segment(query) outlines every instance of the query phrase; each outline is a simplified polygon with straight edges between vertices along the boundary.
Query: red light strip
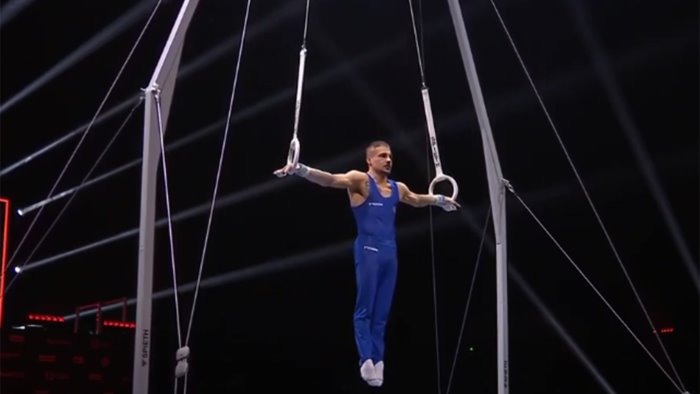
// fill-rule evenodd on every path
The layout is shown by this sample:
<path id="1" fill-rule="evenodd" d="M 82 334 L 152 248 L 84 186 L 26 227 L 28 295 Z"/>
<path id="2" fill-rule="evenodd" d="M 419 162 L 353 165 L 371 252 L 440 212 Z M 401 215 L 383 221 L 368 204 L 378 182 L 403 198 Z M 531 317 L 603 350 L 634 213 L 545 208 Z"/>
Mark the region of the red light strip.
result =
<path id="1" fill-rule="evenodd" d="M 675 327 L 663 327 L 659 329 L 658 332 L 662 334 L 673 333 L 675 329 L 673 328 Z M 654 330 L 653 329 L 653 333 L 655 333 L 658 331 Z"/>
<path id="2" fill-rule="evenodd" d="M 1 255 L 1 263 L 2 271 L 0 271 L 0 327 L 2 327 L 3 318 L 3 307 L 4 301 L 5 281 L 6 260 L 7 252 L 8 230 L 9 215 L 9 211 L 10 201 L 4 198 L 0 198 L 0 202 L 4 203 L 5 209 L 4 208 L 3 227 L 3 239 Z"/>
<path id="3" fill-rule="evenodd" d="M 125 328 L 135 328 L 136 326 L 135 322 L 117 321 L 109 320 L 105 320 L 103 323 L 104 326 L 118 327 Z"/>
<path id="4" fill-rule="evenodd" d="M 56 322 L 64 322 L 64 317 L 60 316 L 49 315 L 37 314 L 29 314 L 28 317 L 29 320 L 49 321 Z"/>

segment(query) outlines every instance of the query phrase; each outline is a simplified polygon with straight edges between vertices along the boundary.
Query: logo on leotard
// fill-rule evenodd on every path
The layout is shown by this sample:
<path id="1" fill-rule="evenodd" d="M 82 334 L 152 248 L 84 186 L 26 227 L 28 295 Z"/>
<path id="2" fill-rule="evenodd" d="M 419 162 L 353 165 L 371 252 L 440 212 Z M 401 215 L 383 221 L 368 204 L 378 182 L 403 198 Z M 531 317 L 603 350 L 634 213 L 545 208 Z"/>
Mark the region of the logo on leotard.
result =
<path id="1" fill-rule="evenodd" d="M 369 205 L 372 206 L 383 206 L 383 203 L 379 202 L 370 202 Z"/>
<path id="2" fill-rule="evenodd" d="M 376 252 L 380 251 L 378 249 L 374 247 L 364 245 L 366 246 L 362 247 L 366 250 L 370 250 L 371 251 Z"/>

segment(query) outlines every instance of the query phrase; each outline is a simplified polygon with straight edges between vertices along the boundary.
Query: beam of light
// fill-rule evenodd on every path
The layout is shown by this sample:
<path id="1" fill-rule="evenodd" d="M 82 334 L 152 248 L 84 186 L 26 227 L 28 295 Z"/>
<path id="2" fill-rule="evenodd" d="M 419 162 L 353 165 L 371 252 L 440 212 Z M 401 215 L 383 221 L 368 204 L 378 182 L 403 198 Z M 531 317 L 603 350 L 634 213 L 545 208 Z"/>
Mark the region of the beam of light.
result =
<path id="1" fill-rule="evenodd" d="M 208 277 L 200 282 L 200 289 L 211 288 L 257 279 L 272 275 L 290 271 L 321 263 L 327 264 L 328 260 L 351 252 L 355 238 L 352 238 L 283 258 L 260 263 L 247 267 Z M 422 234 L 427 231 L 427 226 L 423 221 L 397 228 L 397 240 L 405 242 Z M 441 216 L 436 222 L 436 228 L 440 230 L 447 229 L 458 224 L 459 222 L 448 216 Z M 174 297 L 173 287 L 154 292 L 152 300 L 158 300 Z M 178 294 L 188 293 L 194 291 L 197 282 L 193 281 L 177 286 Z M 96 313 L 96 308 L 80 313 L 81 317 Z M 100 309 L 104 311 L 116 308 L 121 308 L 121 305 L 110 305 Z M 63 319 L 70 320 L 75 319 L 75 314 L 65 315 Z M 127 301 L 128 306 L 136 304 L 136 298 L 132 298 Z"/>
<path id="2" fill-rule="evenodd" d="M 0 8 L 0 28 L 11 21 L 15 17 L 22 11 L 27 7 L 31 5 L 36 0 L 10 0 L 4 7 Z"/>
<path id="3" fill-rule="evenodd" d="M 82 133 L 91 124 L 88 122 L 71 131 L 54 141 L 22 159 L 0 170 L 0 177 L 9 173 L 27 163 L 57 147 L 61 144 Z M 93 127 L 113 117 L 124 110 L 129 108 L 133 105 L 134 101 L 140 99 L 140 95 L 136 95 L 109 109 L 101 115 L 92 123 Z"/>
<path id="4" fill-rule="evenodd" d="M 147 14 L 151 7 L 149 1 L 142 1 L 110 25 L 105 28 L 71 53 L 50 69 L 0 106 L 0 114 L 9 109 L 52 80 L 66 70 L 92 53 L 117 36 L 125 31 L 145 15 Z"/>
<path id="5" fill-rule="evenodd" d="M 46 199 L 23 208 L 16 210 L 21 217 L 41 207 L 42 206 L 61 199 L 70 195 L 78 191 L 93 185 L 132 168 L 137 168 L 143 159 L 135 159 L 97 176 L 86 181 L 77 186 L 65 190 Z M 166 151 L 172 151 L 214 132 L 224 125 L 224 121 L 218 121 L 194 132 L 166 146 Z"/>
<path id="6" fill-rule="evenodd" d="M 509 277 L 513 278 L 526 296 L 532 305 L 534 305 L 545 320 L 555 331 L 569 349 L 579 360 L 582 363 L 604 391 L 609 394 L 616 394 L 616 392 L 607 380 L 562 325 L 521 275 L 516 268 L 511 265 L 509 268 Z"/>
<path id="7" fill-rule="evenodd" d="M 622 131 L 628 142 L 646 182 L 657 205 L 682 261 L 685 265 L 698 292 L 700 292 L 700 278 L 697 267 L 698 263 L 692 255 L 672 208 L 656 173 L 653 162 L 645 146 L 628 104 L 625 99 L 619 84 L 609 64 L 599 39 L 593 30 L 586 10 L 584 5 L 575 0 L 569 0 L 567 3 L 590 56 L 593 60 L 593 64 L 604 88 Z"/>
<path id="8" fill-rule="evenodd" d="M 87 174 L 84 175 L 81 185 L 87 184 L 88 178 L 99 164 L 126 126 L 136 110 L 140 107 L 141 101 L 140 101 L 133 106 L 131 111 L 123 121 L 121 125 L 103 150 L 102 152 L 92 165 Z M 17 212 L 21 217 L 26 213 L 40 208 L 49 203 L 74 193 L 78 188 L 72 188 L 72 189 L 56 194 L 40 202 L 34 204 L 28 207 L 18 209 Z M 56 223 L 66 208 L 65 206 L 57 216 L 54 222 L 47 230 L 47 235 L 51 228 Z M 69 201 L 66 205 L 70 204 L 70 199 Z"/>
<path id="9" fill-rule="evenodd" d="M 135 159 L 88 180 L 82 184 L 66 190 L 52 197 L 50 202 L 67 196 L 81 189 L 88 187 L 117 175 L 130 169 L 139 167 L 143 159 Z M 166 145 L 166 151 L 173 151 L 196 141 L 220 129 L 224 124 L 224 119 L 213 123 L 187 135 L 187 136 Z M 22 210 L 21 215 L 25 214 L 37 208 L 33 205 Z M 48 203 L 46 200 L 42 203 Z"/>
<path id="10" fill-rule="evenodd" d="M 240 33 L 237 36 L 222 42 L 215 47 L 209 50 L 181 68 L 177 79 L 185 79 L 223 56 L 228 55 L 230 50 L 240 39 Z M 73 130 L 51 143 L 22 159 L 0 170 L 0 177 L 9 173 L 67 141 L 83 132 L 89 126 L 90 122 L 86 123 Z M 257 25 L 253 26 L 248 34 L 252 38 L 267 30 L 287 17 L 293 16 L 290 11 L 290 7 L 286 7 L 273 14 L 262 21 Z M 93 122 L 93 126 L 100 124 L 117 114 L 127 109 L 132 105 L 133 101 L 140 99 L 141 93 L 136 94 L 99 115 Z"/>

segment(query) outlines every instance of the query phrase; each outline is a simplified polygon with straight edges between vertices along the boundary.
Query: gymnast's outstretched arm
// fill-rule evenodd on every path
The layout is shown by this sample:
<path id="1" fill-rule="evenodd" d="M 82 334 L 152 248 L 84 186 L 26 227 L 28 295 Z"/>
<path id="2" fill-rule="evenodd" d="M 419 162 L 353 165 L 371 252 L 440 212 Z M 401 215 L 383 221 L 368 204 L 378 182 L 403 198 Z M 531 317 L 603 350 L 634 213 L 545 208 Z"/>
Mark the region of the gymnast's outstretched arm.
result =
<path id="1" fill-rule="evenodd" d="M 359 171 L 353 170 L 343 173 L 331 173 L 299 163 L 295 165 L 288 165 L 274 172 L 279 178 L 291 174 L 299 176 L 321 186 L 343 189 L 349 189 L 354 187 L 366 180 L 366 175 Z"/>
<path id="2" fill-rule="evenodd" d="M 424 207 L 434 205 L 441 207 L 446 211 L 453 211 L 460 207 L 458 203 L 449 197 L 438 194 L 437 195 L 429 194 L 419 194 L 412 191 L 402 182 L 397 182 L 400 196 L 400 201 L 414 207 Z"/>

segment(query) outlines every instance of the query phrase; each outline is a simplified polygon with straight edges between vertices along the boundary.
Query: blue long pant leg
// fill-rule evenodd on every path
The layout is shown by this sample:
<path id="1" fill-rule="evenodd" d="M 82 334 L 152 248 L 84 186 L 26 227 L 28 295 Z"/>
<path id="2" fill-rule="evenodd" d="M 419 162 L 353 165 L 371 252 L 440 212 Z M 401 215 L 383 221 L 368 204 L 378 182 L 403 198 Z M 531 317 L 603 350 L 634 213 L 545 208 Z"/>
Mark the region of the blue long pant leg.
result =
<path id="1" fill-rule="evenodd" d="M 374 309 L 371 324 L 371 332 L 373 344 L 372 360 L 376 363 L 384 359 L 385 341 L 385 335 L 387 322 L 391 308 L 397 274 L 397 265 L 396 250 L 395 246 L 384 246 L 382 248 L 377 287 Z"/>
<path id="2" fill-rule="evenodd" d="M 382 360 L 384 353 L 384 337 L 387 321 L 391 306 L 396 280 L 397 267 L 396 254 L 396 249 L 394 245 L 371 246 L 358 242 L 355 246 L 355 263 L 357 292 L 354 316 L 355 339 L 359 354 L 361 365 L 366 359 L 371 359 L 375 362 Z"/>

